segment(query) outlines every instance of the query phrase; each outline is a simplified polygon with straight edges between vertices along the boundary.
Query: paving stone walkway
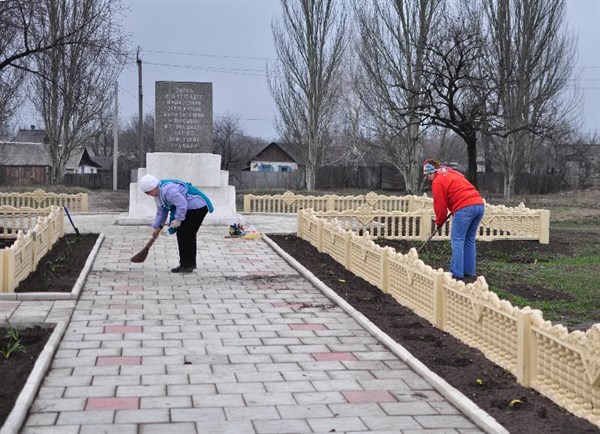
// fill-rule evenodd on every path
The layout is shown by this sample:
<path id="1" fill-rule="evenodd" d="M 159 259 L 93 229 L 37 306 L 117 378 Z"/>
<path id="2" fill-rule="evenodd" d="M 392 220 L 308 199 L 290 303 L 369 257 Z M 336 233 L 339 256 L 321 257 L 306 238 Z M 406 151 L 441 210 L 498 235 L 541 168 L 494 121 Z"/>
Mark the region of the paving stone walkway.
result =
<path id="1" fill-rule="evenodd" d="M 177 265 L 176 239 L 161 236 L 144 264 L 131 264 L 129 258 L 142 247 L 149 236 L 149 228 L 112 225 L 117 215 L 88 216 L 80 215 L 75 217 L 80 231 L 106 233 L 106 237 L 74 310 L 68 327 L 43 384 L 33 404 L 22 433 L 171 433 L 258 433 L 401 432 L 405 434 L 445 433 L 466 434 L 482 432 L 349 316 L 302 277 L 261 240 L 226 239 L 227 227 L 204 226 L 199 233 L 198 269 L 192 275 L 171 274 L 168 269 Z M 295 218 L 278 219 L 253 216 L 248 219 L 265 232 L 295 231 Z"/>

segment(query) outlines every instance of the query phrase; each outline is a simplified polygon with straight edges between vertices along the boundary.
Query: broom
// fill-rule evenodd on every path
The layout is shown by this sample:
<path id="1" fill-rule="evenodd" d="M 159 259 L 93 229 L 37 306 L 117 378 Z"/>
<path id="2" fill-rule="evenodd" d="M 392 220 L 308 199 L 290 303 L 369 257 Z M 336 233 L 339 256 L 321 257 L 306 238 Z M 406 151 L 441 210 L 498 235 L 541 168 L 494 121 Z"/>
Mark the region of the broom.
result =
<path id="1" fill-rule="evenodd" d="M 147 257 L 149 252 L 150 247 L 155 243 L 156 237 L 153 236 L 144 247 L 141 251 L 136 254 L 131 258 L 131 262 L 134 263 L 143 263 Z"/>

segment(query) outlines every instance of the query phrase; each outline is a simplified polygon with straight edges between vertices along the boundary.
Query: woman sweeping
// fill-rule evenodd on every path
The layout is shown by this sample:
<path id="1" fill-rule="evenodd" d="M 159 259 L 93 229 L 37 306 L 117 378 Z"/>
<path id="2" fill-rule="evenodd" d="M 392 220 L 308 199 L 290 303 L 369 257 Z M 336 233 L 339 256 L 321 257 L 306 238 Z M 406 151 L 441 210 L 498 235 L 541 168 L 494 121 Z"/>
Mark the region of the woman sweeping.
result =
<path id="1" fill-rule="evenodd" d="M 140 181 L 140 189 L 145 193 L 153 197 L 157 206 L 156 216 L 152 224 L 154 239 L 159 235 L 165 221 L 170 213 L 169 224 L 169 232 L 176 232 L 179 255 L 179 266 L 170 270 L 174 273 L 192 273 L 196 268 L 196 260 L 197 250 L 196 235 L 207 213 L 213 212 L 214 208 L 209 198 L 200 190 L 188 183 L 178 180 L 161 180 L 150 174 L 145 174 Z"/>

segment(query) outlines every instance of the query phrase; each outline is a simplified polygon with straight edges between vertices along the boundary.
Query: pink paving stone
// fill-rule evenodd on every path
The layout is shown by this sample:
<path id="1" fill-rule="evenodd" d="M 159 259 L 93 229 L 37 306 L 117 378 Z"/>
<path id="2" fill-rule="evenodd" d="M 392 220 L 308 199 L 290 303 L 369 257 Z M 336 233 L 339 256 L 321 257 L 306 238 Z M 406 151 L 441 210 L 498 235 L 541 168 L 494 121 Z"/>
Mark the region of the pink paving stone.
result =
<path id="1" fill-rule="evenodd" d="M 354 361 L 358 360 L 352 353 L 348 352 L 329 352 L 325 353 L 313 353 L 311 354 L 316 361 Z"/>
<path id="2" fill-rule="evenodd" d="M 104 333 L 141 333 L 142 331 L 142 326 L 105 326 L 104 329 Z"/>
<path id="3" fill-rule="evenodd" d="M 113 286 L 113 290 L 120 291 L 139 291 L 143 290 L 143 286 L 138 286 Z"/>
<path id="4" fill-rule="evenodd" d="M 296 309 L 299 308 L 303 307 L 305 305 L 302 303 L 289 303 L 283 302 L 281 303 L 273 303 L 271 304 L 275 307 L 288 307 Z"/>
<path id="5" fill-rule="evenodd" d="M 372 403 L 393 402 L 397 401 L 391 393 L 387 391 L 343 391 L 342 393 L 346 399 L 350 403 Z"/>
<path id="6" fill-rule="evenodd" d="M 1 303 L 0 301 L 0 309 L 12 309 L 18 307 L 20 303 L 19 302 L 15 302 Z"/>
<path id="7" fill-rule="evenodd" d="M 328 330 L 328 328 L 323 324 L 310 324 L 301 323 L 297 324 L 289 324 L 290 329 L 293 330 Z"/>
<path id="8" fill-rule="evenodd" d="M 264 262 L 264 260 L 258 259 L 239 259 L 238 262 L 243 263 L 260 263 Z"/>
<path id="9" fill-rule="evenodd" d="M 86 404 L 85 410 L 116 410 L 139 409 L 140 399 L 139 397 L 98 397 L 94 398 L 88 398 Z"/>
<path id="10" fill-rule="evenodd" d="M 103 366 L 126 365 L 141 365 L 141 356 L 98 356 L 96 362 L 96 366 Z"/>
<path id="11" fill-rule="evenodd" d="M 143 305 L 141 304 L 113 304 L 109 305 L 110 310 L 111 309 L 124 309 L 128 310 L 135 309 L 143 309 Z"/>

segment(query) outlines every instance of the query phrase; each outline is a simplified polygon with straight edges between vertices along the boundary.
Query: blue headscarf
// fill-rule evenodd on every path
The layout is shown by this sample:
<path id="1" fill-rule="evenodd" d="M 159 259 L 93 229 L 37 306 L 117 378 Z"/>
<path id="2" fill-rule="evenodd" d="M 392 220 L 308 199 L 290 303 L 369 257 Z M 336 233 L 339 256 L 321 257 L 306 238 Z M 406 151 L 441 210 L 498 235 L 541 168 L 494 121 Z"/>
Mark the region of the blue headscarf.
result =
<path id="1" fill-rule="evenodd" d="M 434 165 L 430 163 L 428 163 L 424 165 L 423 170 L 423 174 L 425 175 L 429 175 L 434 173 L 437 172 L 438 168 L 437 170 Z"/>

